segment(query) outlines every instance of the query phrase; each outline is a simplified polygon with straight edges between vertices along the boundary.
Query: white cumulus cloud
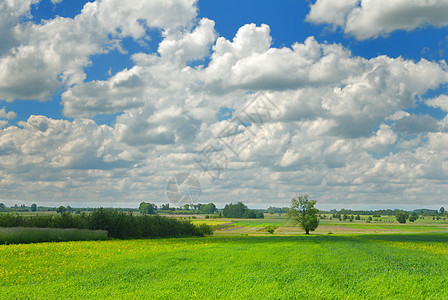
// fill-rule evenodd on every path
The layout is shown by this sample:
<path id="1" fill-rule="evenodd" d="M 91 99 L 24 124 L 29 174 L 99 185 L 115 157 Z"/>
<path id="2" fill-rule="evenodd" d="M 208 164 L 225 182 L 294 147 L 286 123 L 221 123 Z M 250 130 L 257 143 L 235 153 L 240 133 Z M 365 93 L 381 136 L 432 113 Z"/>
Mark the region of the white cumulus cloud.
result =
<path id="1" fill-rule="evenodd" d="M 396 0 L 392 1 L 384 0 L 317 0 L 311 6 L 310 12 L 307 17 L 308 21 L 319 24 L 329 24 L 342 27 L 345 33 L 350 34 L 361 40 L 380 36 L 384 36 L 396 30 L 403 30 L 410 31 L 427 26 L 444 27 L 448 25 L 448 0 Z"/>

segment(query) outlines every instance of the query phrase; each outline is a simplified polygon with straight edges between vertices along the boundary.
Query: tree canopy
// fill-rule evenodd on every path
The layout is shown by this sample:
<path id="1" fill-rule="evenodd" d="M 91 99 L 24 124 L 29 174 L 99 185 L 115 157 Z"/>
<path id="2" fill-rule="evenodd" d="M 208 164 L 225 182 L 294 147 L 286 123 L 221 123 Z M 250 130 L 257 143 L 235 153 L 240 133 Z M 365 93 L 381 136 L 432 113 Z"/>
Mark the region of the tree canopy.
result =
<path id="1" fill-rule="evenodd" d="M 409 217 L 409 213 L 404 211 L 398 211 L 395 215 L 396 218 L 399 223 L 406 223 L 406 221 Z"/>
<path id="2" fill-rule="evenodd" d="M 252 210 L 250 209 L 245 205 L 241 202 L 236 203 L 238 204 L 227 204 L 224 208 L 222 213 L 224 217 L 229 218 L 264 218 L 263 212 L 260 210 Z"/>
<path id="3" fill-rule="evenodd" d="M 288 213 L 288 218 L 294 222 L 294 223 L 298 224 L 304 229 L 306 234 L 309 234 L 310 231 L 314 231 L 319 225 L 319 221 L 317 215 L 318 211 L 315 207 L 317 200 L 310 200 L 308 195 L 304 195 L 300 195 L 297 199 L 293 198 L 291 202 L 291 207 Z"/>

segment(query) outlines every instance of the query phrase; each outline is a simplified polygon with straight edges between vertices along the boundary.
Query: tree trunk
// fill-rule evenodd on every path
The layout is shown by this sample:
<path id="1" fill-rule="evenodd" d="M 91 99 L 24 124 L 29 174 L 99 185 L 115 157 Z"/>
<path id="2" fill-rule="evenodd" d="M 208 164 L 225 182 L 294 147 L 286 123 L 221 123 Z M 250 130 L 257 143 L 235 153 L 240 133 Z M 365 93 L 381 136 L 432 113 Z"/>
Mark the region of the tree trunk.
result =
<path id="1" fill-rule="evenodd" d="M 309 234 L 309 230 L 306 230 L 306 234 Z"/>

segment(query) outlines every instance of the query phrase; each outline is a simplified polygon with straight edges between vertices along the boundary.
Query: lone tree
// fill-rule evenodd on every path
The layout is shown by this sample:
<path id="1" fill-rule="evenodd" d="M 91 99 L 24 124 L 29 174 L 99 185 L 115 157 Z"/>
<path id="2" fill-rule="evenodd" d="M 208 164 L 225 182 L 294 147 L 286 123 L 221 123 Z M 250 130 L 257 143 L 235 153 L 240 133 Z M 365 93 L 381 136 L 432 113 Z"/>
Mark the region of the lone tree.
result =
<path id="1" fill-rule="evenodd" d="M 314 231 L 319 225 L 319 221 L 317 216 L 318 210 L 314 207 L 317 201 L 308 199 L 309 196 L 305 194 L 306 195 L 300 195 L 297 200 L 293 198 L 291 203 L 291 207 L 288 213 L 288 218 L 294 222 L 294 223 L 298 224 L 304 229 L 306 234 L 309 234 L 310 231 Z"/>
<path id="2" fill-rule="evenodd" d="M 404 211 L 398 211 L 395 215 L 396 218 L 399 223 L 406 223 L 406 221 L 409 217 L 409 213 Z"/>

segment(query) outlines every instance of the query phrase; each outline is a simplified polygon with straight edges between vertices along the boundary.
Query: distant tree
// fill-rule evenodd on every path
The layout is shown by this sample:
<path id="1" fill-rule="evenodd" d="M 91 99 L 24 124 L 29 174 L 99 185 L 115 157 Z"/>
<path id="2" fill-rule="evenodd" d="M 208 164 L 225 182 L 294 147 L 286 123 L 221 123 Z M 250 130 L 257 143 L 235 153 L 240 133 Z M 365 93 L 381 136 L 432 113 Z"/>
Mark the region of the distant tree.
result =
<path id="1" fill-rule="evenodd" d="M 260 219 L 264 219 L 264 214 L 262 210 L 256 210 L 255 213 L 255 218 Z"/>
<path id="2" fill-rule="evenodd" d="M 409 217 L 409 213 L 404 211 L 400 211 L 396 212 L 395 216 L 398 222 L 401 223 L 406 223 L 406 221 Z"/>
<path id="3" fill-rule="evenodd" d="M 190 205 L 189 204 L 185 204 L 183 207 L 184 210 L 189 210 Z"/>
<path id="4" fill-rule="evenodd" d="M 264 215 L 262 211 L 252 210 L 250 209 L 245 205 L 241 202 L 239 202 L 235 204 L 232 203 L 225 206 L 222 212 L 222 215 L 227 218 L 264 218 Z"/>
<path id="5" fill-rule="evenodd" d="M 209 214 L 213 214 L 216 210 L 217 209 L 214 203 L 209 203 L 205 205 L 202 205 L 200 208 L 200 212 L 203 213 Z"/>
<path id="6" fill-rule="evenodd" d="M 318 210 L 314 207 L 317 201 L 315 200 L 310 200 L 308 195 L 300 195 L 297 199 L 293 198 L 291 202 L 291 207 L 288 213 L 288 218 L 297 224 L 298 224 L 304 229 L 306 234 L 309 234 L 310 231 L 314 231 L 319 225 L 319 221 L 317 217 Z"/>
<path id="7" fill-rule="evenodd" d="M 73 210 L 71 206 L 67 206 L 66 209 L 67 212 L 73 212 Z"/>
<path id="8" fill-rule="evenodd" d="M 32 212 L 36 212 L 37 210 L 37 205 L 36 204 L 32 204 L 31 206 L 31 210 Z"/>
<path id="9" fill-rule="evenodd" d="M 142 214 L 155 214 L 157 208 L 155 204 L 148 203 L 144 202 L 141 202 L 139 206 L 139 212 Z"/>
<path id="10" fill-rule="evenodd" d="M 224 208 L 222 213 L 224 217 L 229 218 L 243 218 L 246 211 L 247 209 L 248 211 L 248 207 L 241 202 L 236 203 L 238 204 L 227 204 Z"/>
<path id="11" fill-rule="evenodd" d="M 443 214 L 445 212 L 445 208 L 443 207 L 441 207 L 439 211 L 440 211 L 440 214 Z"/>
<path id="12" fill-rule="evenodd" d="M 243 217 L 243 218 L 250 219 L 255 219 L 256 217 L 255 211 L 253 210 L 247 209 L 244 214 Z"/>
<path id="13" fill-rule="evenodd" d="M 162 204 L 161 208 L 159 209 L 164 210 L 170 210 L 170 208 L 169 204 Z"/>
<path id="14" fill-rule="evenodd" d="M 419 218 L 418 214 L 416 212 L 412 212 L 409 218 L 409 221 L 412 222 L 413 222 Z"/>
<path id="15" fill-rule="evenodd" d="M 4 203 L 0 203 L 0 211 L 5 211 L 6 209 L 6 205 Z"/>
<path id="16" fill-rule="evenodd" d="M 63 206 L 59 206 L 56 211 L 57 213 L 61 213 L 61 214 L 65 212 L 66 212 L 66 208 Z"/>
<path id="17" fill-rule="evenodd" d="M 360 214 L 359 216 L 358 214 L 355 218 L 355 220 L 361 220 Z"/>

